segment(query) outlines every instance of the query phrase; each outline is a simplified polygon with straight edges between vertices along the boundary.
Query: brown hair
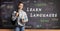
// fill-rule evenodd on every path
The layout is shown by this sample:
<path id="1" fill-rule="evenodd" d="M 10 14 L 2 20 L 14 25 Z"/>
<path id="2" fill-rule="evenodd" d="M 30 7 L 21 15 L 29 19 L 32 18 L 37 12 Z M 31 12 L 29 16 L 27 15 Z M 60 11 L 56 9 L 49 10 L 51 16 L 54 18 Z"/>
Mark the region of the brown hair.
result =
<path id="1" fill-rule="evenodd" d="M 24 4 L 23 3 L 21 0 L 18 4 L 18 7 L 20 3 Z"/>
<path id="2" fill-rule="evenodd" d="M 23 5 L 23 2 L 21 0 L 19 3 L 18 1 L 18 5 L 17 8 L 19 9 L 19 7 L 18 7 L 22 2 Z M 16 11 L 18 12 L 18 10 Z"/>

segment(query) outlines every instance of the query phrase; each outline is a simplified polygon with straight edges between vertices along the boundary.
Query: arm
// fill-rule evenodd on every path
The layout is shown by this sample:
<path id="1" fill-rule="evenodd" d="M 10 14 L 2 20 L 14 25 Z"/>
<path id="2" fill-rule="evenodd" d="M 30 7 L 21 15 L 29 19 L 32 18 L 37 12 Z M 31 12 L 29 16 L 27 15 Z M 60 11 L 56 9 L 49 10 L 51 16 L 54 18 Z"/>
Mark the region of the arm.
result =
<path id="1" fill-rule="evenodd" d="M 21 21 L 24 22 L 28 22 L 28 18 L 26 13 L 25 12 L 23 18 L 25 18 Z"/>
<path id="2" fill-rule="evenodd" d="M 12 14 L 12 19 L 14 22 L 17 18 L 18 14 L 15 10 Z"/>

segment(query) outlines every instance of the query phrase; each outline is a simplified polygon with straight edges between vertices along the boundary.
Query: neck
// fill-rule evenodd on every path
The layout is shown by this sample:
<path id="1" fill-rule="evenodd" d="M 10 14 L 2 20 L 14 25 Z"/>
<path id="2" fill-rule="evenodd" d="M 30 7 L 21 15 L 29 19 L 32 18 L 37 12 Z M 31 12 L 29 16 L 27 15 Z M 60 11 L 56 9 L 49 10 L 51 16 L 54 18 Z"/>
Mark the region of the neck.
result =
<path id="1" fill-rule="evenodd" d="M 23 10 L 21 9 L 20 9 L 18 10 Z"/>
<path id="2" fill-rule="evenodd" d="M 17 10 L 20 11 L 22 11 L 22 9 Z"/>

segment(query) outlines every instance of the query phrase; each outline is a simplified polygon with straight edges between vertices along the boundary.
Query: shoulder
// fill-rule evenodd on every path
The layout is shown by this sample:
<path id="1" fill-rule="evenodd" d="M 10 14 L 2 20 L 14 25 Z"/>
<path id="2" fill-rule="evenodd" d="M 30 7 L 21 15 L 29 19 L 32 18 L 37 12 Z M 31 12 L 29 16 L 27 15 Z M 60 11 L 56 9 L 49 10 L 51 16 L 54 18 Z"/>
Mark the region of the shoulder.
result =
<path id="1" fill-rule="evenodd" d="M 26 15 L 26 12 L 24 10 L 23 13 L 24 14 Z"/>
<path id="2" fill-rule="evenodd" d="M 26 14 L 26 12 L 24 11 L 22 12 Z"/>

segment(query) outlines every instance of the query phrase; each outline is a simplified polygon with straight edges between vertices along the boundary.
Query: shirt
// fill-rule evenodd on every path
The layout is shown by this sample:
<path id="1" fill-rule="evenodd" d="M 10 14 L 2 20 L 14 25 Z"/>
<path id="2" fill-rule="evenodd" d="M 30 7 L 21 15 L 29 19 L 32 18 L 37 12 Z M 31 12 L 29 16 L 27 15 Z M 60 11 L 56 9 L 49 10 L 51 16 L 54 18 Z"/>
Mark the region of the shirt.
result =
<path id="1" fill-rule="evenodd" d="M 17 18 L 17 21 L 18 25 L 23 26 L 19 21 L 21 20 L 19 19 L 24 19 L 24 22 L 27 22 L 28 20 L 28 18 L 26 12 L 22 10 L 19 10 L 18 12 L 19 16 L 17 17 L 15 16 L 16 12 L 15 10 L 12 14 L 12 19 L 14 22 Z"/>

